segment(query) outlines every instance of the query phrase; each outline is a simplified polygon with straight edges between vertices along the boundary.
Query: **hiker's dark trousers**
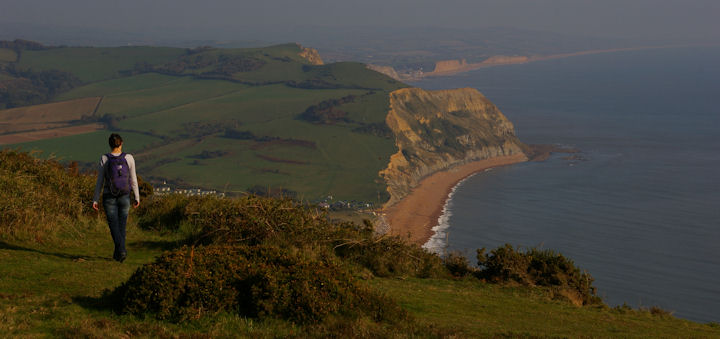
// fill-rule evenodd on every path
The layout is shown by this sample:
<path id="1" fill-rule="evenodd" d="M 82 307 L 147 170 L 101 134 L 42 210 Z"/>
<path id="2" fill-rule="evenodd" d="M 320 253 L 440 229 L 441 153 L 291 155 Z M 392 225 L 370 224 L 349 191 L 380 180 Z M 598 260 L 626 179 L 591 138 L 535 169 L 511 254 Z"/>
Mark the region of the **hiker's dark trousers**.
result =
<path id="1" fill-rule="evenodd" d="M 107 194 L 103 194 L 103 204 L 106 214 L 111 235 L 113 239 L 115 248 L 113 257 L 117 260 L 126 255 L 125 241 L 126 237 L 126 226 L 130 205 L 130 194 L 117 197 Z"/>

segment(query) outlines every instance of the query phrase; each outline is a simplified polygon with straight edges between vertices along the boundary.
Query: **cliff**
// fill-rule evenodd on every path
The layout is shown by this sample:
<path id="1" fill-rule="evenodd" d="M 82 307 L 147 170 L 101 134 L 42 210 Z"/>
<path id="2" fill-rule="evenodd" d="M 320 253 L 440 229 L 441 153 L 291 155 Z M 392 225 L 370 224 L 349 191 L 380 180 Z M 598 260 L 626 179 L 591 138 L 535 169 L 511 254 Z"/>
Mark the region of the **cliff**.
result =
<path id="1" fill-rule="evenodd" d="M 478 63 L 468 63 L 465 59 L 455 60 L 443 60 L 435 62 L 435 67 L 433 71 L 426 74 L 426 76 L 443 75 L 449 75 L 462 72 L 469 71 L 485 67 L 501 65 L 516 64 L 526 63 L 532 61 L 532 58 L 525 56 L 513 56 L 497 55 L 488 58 Z"/>
<path id="2" fill-rule="evenodd" d="M 298 44 L 298 47 L 300 47 L 301 51 L 299 55 L 309 61 L 311 64 L 316 65 L 323 65 L 324 63 L 319 53 L 316 49 L 305 47 L 302 46 Z"/>
<path id="3" fill-rule="evenodd" d="M 391 206 L 407 195 L 423 178 L 436 172 L 449 169 L 455 166 L 474 161 L 500 156 L 522 154 L 524 146 L 514 134 L 514 126 L 491 102 L 475 89 L 467 88 L 450 90 L 428 91 L 417 88 L 404 88 L 390 93 L 390 109 L 385 121 L 394 133 L 398 152 L 392 155 L 388 167 L 380 172 L 386 183 L 390 199 L 385 206 Z"/>
<path id="4" fill-rule="evenodd" d="M 401 80 L 400 76 L 394 68 L 390 66 L 383 66 L 371 64 L 367 64 L 366 67 L 371 70 L 375 71 L 388 76 L 396 80 Z"/>
<path id="5" fill-rule="evenodd" d="M 445 60 L 437 61 L 434 68 L 433 72 L 437 73 L 452 72 L 463 69 L 468 67 L 468 62 L 464 59 L 459 60 Z"/>

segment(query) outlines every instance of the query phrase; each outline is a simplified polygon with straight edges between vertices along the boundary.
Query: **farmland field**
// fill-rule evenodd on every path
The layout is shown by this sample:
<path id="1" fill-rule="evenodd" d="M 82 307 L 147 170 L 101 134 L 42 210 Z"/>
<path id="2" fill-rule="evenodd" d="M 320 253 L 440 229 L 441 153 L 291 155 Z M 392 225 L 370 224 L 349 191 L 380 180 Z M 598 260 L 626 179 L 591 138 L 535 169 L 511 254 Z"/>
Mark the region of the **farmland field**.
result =
<path id="1" fill-rule="evenodd" d="M 19 119 L 49 124 L 48 115 L 37 113 L 73 103 L 74 113 L 65 112 L 58 124 L 78 119 L 89 111 L 95 113 L 85 124 L 103 121 L 104 130 L 82 134 L 3 146 L 42 150 L 69 161 L 94 162 L 99 154 L 106 152 L 109 129 L 119 132 L 125 140 L 125 150 L 136 155 L 140 175 L 157 181 L 168 180 L 186 186 L 209 188 L 230 192 L 241 192 L 257 186 L 274 189 L 287 189 L 308 200 L 328 196 L 372 202 L 386 201 L 385 186 L 378 173 L 387 166 L 390 155 L 397 151 L 394 140 L 382 131 L 387 113 L 389 92 L 405 85 L 381 74 L 367 69 L 363 64 L 349 62 L 325 65 L 312 64 L 299 55 L 302 50 L 296 43 L 256 49 L 184 49 L 137 47 L 127 48 L 59 48 L 23 53 L 19 66 L 37 69 L 58 69 L 73 73 L 87 83 L 52 98 L 56 103 L 21 108 L 15 122 L 4 124 L 17 129 Z M 308 110 L 320 116 L 317 121 L 301 117 Z M 134 68 L 137 62 L 155 65 L 148 68 Z M 118 72 L 135 69 L 140 73 Z"/>
<path id="2" fill-rule="evenodd" d="M 151 47 L 119 47 L 107 48 L 85 47 L 68 47 L 34 51 L 24 51 L 18 66 L 35 70 L 59 70 L 72 73 L 85 82 L 92 82 L 120 77 L 118 71 L 131 70 L 137 62 L 147 62 L 151 64 L 157 64 L 169 61 L 185 53 L 185 49 L 177 48 Z"/>
<path id="3" fill-rule="evenodd" d="M 41 151 L 40 157 L 48 157 L 52 156 L 61 160 L 94 163 L 99 159 L 100 155 L 108 152 L 108 137 L 111 131 L 103 130 L 88 133 L 17 144 L 7 147 L 10 148 L 19 148 L 25 151 L 30 151 L 34 150 Z M 141 134 L 126 132 L 122 132 L 124 143 L 123 150 L 130 153 L 136 152 L 152 144 L 160 141 L 159 139 Z M 139 171 L 143 170 L 139 167 Z"/>
<path id="4" fill-rule="evenodd" d="M 92 132 L 94 131 L 103 130 L 105 126 L 99 123 L 92 123 L 90 124 L 86 124 L 53 128 L 44 129 L 35 131 L 0 135 L 0 145 L 7 144 L 15 144 L 35 141 L 47 139 L 51 139 Z"/>
<path id="5" fill-rule="evenodd" d="M 61 94 L 55 98 L 55 101 L 61 101 L 80 98 L 98 96 L 105 96 L 110 94 L 119 95 L 125 93 L 167 85 L 173 82 L 183 81 L 184 77 L 179 77 L 159 74 L 155 73 L 148 73 L 139 75 L 94 83 L 73 89 L 67 92 Z"/>
<path id="6" fill-rule="evenodd" d="M 68 125 L 73 121 L 81 119 L 83 115 L 92 115 L 101 98 L 97 97 L 86 98 L 53 103 L 0 110 L 0 134 L 59 127 Z"/>

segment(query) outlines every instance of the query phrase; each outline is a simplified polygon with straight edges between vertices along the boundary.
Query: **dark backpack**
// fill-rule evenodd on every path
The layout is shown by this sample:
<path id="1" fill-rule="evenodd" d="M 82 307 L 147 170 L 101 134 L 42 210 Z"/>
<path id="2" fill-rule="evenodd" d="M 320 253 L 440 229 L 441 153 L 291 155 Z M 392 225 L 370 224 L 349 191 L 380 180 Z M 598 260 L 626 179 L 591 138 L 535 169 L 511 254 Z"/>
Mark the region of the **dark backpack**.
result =
<path id="1" fill-rule="evenodd" d="M 126 153 L 122 153 L 116 157 L 108 152 L 107 156 L 108 160 L 105 166 L 105 176 L 109 183 L 110 193 L 114 196 L 121 196 L 130 193 L 131 189 L 130 176 L 130 171 L 128 163 L 125 157 Z"/>

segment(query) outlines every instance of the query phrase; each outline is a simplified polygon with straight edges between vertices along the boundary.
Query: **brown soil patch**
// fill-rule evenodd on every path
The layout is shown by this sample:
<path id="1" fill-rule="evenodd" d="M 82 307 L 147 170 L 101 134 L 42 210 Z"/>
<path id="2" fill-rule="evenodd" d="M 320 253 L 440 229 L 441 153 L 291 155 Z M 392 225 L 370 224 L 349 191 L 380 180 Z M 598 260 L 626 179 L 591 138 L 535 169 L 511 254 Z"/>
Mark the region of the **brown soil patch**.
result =
<path id="1" fill-rule="evenodd" d="M 73 126 L 48 129 L 37 131 L 0 135 L 0 145 L 21 143 L 46 139 L 82 134 L 104 129 L 105 125 L 98 123 L 91 123 L 93 124 L 88 124 Z"/>
<path id="2" fill-rule="evenodd" d="M 455 167 L 447 171 L 438 172 L 424 179 L 414 188 L 410 194 L 397 203 L 385 210 L 385 219 L 389 225 L 389 233 L 394 235 L 409 236 L 409 241 L 422 245 L 429 240 L 433 233 L 431 228 L 436 226 L 450 192 L 458 182 L 472 174 L 490 168 L 508 165 L 528 160 L 522 153 L 510 156 L 505 156 L 476 161 Z"/>
<path id="3" fill-rule="evenodd" d="M 102 97 L 90 97 L 85 98 L 53 103 L 14 108 L 10 109 L 0 110 L 0 134 L 53 128 L 54 129 L 64 126 L 68 126 L 72 121 L 80 120 L 84 116 L 93 115 Z"/>

